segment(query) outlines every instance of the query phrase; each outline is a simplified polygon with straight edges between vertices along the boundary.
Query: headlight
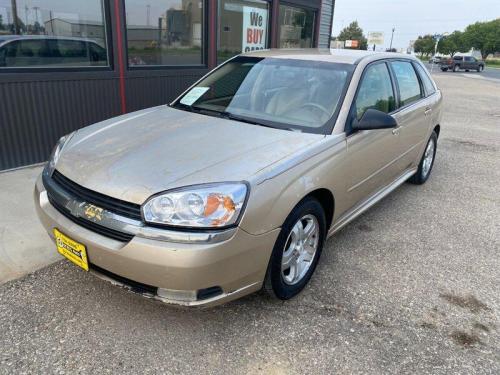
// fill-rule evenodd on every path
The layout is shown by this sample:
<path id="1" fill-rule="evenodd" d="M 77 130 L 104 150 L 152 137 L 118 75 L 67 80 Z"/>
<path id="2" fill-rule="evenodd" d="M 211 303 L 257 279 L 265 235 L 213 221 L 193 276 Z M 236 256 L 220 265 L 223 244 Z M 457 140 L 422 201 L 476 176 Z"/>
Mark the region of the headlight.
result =
<path id="1" fill-rule="evenodd" d="M 73 132 L 60 138 L 53 150 L 48 163 L 48 171 L 50 175 L 52 174 L 54 170 L 61 153 L 64 146 L 72 137 L 76 132 Z"/>
<path id="2" fill-rule="evenodd" d="M 203 228 L 217 228 L 229 226 L 236 223 L 241 215 L 248 191 L 247 185 L 243 183 L 222 183 L 218 184 L 212 184 L 193 186 L 177 189 L 157 195 L 149 199 L 142 207 L 143 217 L 146 222 L 171 226 Z"/>

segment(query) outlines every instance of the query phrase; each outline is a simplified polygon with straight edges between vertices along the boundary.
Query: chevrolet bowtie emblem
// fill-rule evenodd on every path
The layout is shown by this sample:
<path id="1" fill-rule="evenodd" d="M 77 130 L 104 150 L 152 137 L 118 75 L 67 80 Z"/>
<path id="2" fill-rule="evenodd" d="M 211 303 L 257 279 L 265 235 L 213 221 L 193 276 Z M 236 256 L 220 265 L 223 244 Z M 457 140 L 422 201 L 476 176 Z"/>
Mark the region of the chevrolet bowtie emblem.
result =
<path id="1" fill-rule="evenodd" d="M 86 204 L 83 208 L 83 213 L 85 217 L 86 218 L 95 221 L 101 221 L 103 218 L 103 209 L 98 207 L 91 204 Z"/>

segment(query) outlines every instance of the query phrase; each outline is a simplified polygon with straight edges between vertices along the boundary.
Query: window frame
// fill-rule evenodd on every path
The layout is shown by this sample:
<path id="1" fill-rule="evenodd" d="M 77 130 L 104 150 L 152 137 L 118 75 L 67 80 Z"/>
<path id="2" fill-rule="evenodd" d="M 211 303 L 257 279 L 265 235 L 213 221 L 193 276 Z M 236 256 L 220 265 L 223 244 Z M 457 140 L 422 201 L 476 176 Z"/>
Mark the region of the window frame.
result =
<path id="1" fill-rule="evenodd" d="M 41 66 L 37 67 L 35 66 L 10 68 L 6 67 L 0 67 L 0 74 L 25 73 L 52 73 L 56 72 L 60 73 L 71 72 L 106 72 L 115 70 L 113 44 L 113 38 L 110 0 L 101 0 L 102 4 L 102 12 L 103 25 L 105 29 L 104 35 L 105 35 L 107 59 L 107 66 L 75 66 L 71 67 L 59 66 L 55 67 L 47 66 Z"/>
<path id="2" fill-rule="evenodd" d="M 388 66 L 397 89 L 397 101 L 396 110 L 392 113 L 395 113 L 400 110 L 402 110 L 414 105 L 423 99 L 427 97 L 423 83 L 420 76 L 414 66 L 413 61 L 409 59 L 398 58 L 396 59 L 389 59 Z M 409 63 L 414 71 L 416 76 L 419 83 L 420 91 L 420 98 L 405 105 L 401 106 L 401 100 L 399 84 L 395 73 L 393 68 L 391 64 L 393 62 L 399 62 L 397 61 Z"/>
<path id="3" fill-rule="evenodd" d="M 355 94 L 352 99 L 350 107 L 348 116 L 346 122 L 344 126 L 344 131 L 347 137 L 348 136 L 355 134 L 359 132 L 358 130 L 353 130 L 352 127 L 353 122 L 357 120 L 357 117 L 355 109 L 356 107 L 356 101 L 358 97 L 361 85 L 366 75 L 368 70 L 373 66 L 380 64 L 384 64 L 385 65 L 389 75 L 395 101 L 395 110 L 386 114 L 391 115 L 399 111 L 399 99 L 398 88 L 395 82 L 395 78 L 391 69 L 388 63 L 393 60 L 388 58 L 374 61 L 367 64 L 364 68 L 358 81 Z"/>
<path id="4" fill-rule="evenodd" d="M 220 6 L 221 0 L 211 0 L 216 2 L 216 8 L 215 21 L 214 19 L 216 33 L 215 40 L 215 60 L 216 66 L 223 64 L 237 56 L 238 56 L 244 53 L 243 51 L 231 57 L 224 61 L 219 62 L 218 55 L 220 44 L 220 38 L 221 32 L 220 28 L 221 24 L 220 22 L 221 18 L 221 8 Z M 267 48 L 265 49 L 271 49 L 272 41 L 272 32 L 274 27 L 273 10 L 273 0 L 260 0 L 267 4 L 268 17 L 267 34 L 266 40 Z"/>
<path id="5" fill-rule="evenodd" d="M 320 9 L 312 4 L 304 4 L 291 2 L 290 0 L 286 1 L 279 1 L 279 7 L 284 6 L 288 6 L 294 8 L 304 9 L 312 11 L 314 15 L 314 21 L 312 29 L 312 47 L 308 48 L 316 48 L 318 40 L 317 39 L 319 36 L 316 31 L 318 27 L 318 23 L 321 23 Z M 280 31 L 281 31 L 280 26 L 280 19 L 279 15 L 280 11 L 278 13 L 278 18 L 276 24 L 272 25 L 278 28 L 277 33 L 277 44 L 276 48 L 282 48 L 279 47 L 281 38 Z"/>
<path id="6" fill-rule="evenodd" d="M 202 12 L 203 10 L 202 19 L 204 23 L 202 30 L 202 43 L 201 54 L 202 60 L 201 64 L 188 64 L 166 65 L 129 65 L 128 40 L 128 32 L 126 14 L 127 12 L 126 1 L 123 1 L 122 6 L 124 11 L 123 16 L 123 24 L 122 28 L 124 47 L 124 61 L 128 71 L 162 70 L 189 69 L 203 69 L 208 68 L 208 59 L 209 43 L 208 39 L 209 31 L 209 0 L 202 0 Z"/>
<path id="7" fill-rule="evenodd" d="M 435 94 L 438 90 L 434 81 L 430 75 L 428 73 L 423 65 L 421 65 L 417 62 L 412 62 L 415 70 L 420 81 L 421 86 L 423 89 L 425 95 L 424 98 L 427 98 Z M 423 71 L 423 74 L 426 74 L 433 87 L 434 91 L 430 93 L 427 92 L 422 76 L 417 68 L 417 65 L 421 67 Z"/>

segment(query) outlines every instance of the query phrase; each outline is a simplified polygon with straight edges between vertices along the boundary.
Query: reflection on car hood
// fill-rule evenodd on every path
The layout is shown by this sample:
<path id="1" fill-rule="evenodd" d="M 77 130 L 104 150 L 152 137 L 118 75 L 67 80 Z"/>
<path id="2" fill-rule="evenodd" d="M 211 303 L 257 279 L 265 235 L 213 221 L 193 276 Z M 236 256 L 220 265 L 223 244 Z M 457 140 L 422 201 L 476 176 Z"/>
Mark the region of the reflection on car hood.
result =
<path id="1" fill-rule="evenodd" d="M 201 183 L 247 180 L 263 169 L 314 142 L 321 140 L 325 136 L 270 128 L 188 112 L 161 106 L 114 118 L 79 130 L 65 146 L 56 167 L 66 177 L 85 187 L 112 197 L 140 204 L 153 194 L 172 188 Z"/>

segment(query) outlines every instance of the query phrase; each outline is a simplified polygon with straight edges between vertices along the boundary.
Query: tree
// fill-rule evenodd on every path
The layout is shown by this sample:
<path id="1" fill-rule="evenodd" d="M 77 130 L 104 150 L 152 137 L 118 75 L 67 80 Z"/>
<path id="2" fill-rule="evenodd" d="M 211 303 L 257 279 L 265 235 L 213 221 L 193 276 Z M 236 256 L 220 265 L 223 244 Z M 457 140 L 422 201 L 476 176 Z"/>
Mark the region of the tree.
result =
<path id="1" fill-rule="evenodd" d="M 357 21 L 353 21 L 346 27 L 341 31 L 336 39 L 340 41 L 353 40 L 359 40 L 359 45 L 358 49 L 367 50 L 367 38 L 364 36 L 363 31 L 359 26 Z"/>
<path id="2" fill-rule="evenodd" d="M 417 40 L 415 41 L 414 45 L 414 49 L 416 53 L 420 53 L 422 57 L 426 57 L 434 53 L 435 43 L 434 37 L 430 35 L 427 35 L 423 36 L 419 36 Z"/>
<path id="3" fill-rule="evenodd" d="M 445 55 L 449 55 L 452 57 L 458 52 L 466 52 L 468 49 L 464 40 L 464 33 L 459 31 L 455 31 L 448 36 L 444 37 L 439 41 L 438 47 L 438 52 Z"/>
<path id="4" fill-rule="evenodd" d="M 487 22 L 478 22 L 467 27 L 464 32 L 464 39 L 467 49 L 473 48 L 480 51 L 484 60 L 490 54 L 500 51 L 500 18 L 495 20 Z"/>

